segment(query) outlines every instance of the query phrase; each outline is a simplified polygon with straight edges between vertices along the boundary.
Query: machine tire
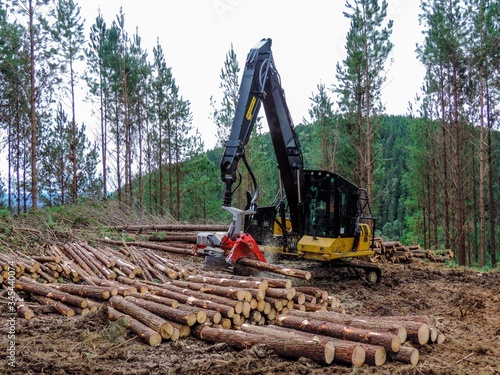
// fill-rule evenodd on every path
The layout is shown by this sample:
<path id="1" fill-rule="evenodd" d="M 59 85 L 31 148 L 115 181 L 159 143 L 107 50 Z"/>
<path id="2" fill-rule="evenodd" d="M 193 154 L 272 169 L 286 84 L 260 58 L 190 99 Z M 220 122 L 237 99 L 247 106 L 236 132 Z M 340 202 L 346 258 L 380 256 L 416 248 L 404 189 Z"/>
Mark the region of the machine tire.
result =
<path id="1" fill-rule="evenodd" d="M 365 279 L 368 284 L 374 284 L 379 283 L 381 279 L 381 275 L 380 272 L 376 272 L 379 270 L 370 269 L 366 269 L 365 272 Z"/>

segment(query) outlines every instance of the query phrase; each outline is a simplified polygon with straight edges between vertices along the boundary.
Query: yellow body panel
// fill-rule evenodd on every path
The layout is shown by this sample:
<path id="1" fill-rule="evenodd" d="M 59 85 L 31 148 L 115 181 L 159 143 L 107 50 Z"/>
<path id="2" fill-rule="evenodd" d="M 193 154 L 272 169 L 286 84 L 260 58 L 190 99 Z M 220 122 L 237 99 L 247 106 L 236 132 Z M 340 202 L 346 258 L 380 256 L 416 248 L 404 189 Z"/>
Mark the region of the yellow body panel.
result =
<path id="1" fill-rule="evenodd" d="M 289 255 L 294 255 L 303 258 L 324 261 L 328 261 L 336 259 L 356 257 L 367 256 L 374 255 L 374 251 L 370 249 L 371 234 L 371 230 L 369 226 L 365 224 L 359 224 L 360 234 L 360 238 L 355 251 L 352 251 L 354 238 L 334 238 L 316 237 L 305 235 L 300 239 L 297 245 L 297 251 L 289 252 L 285 252 L 285 250 L 280 248 L 264 247 L 265 252 L 276 252 Z"/>
<path id="2" fill-rule="evenodd" d="M 303 236 L 299 242 L 297 248 L 297 255 L 305 258 L 319 260 L 325 260 L 325 261 L 342 258 L 366 256 L 375 254 L 369 249 L 352 251 L 354 238 L 326 238 L 307 236 Z"/>
<path id="3" fill-rule="evenodd" d="M 273 230 L 274 235 L 282 236 L 281 235 L 283 234 L 280 224 L 281 226 L 281 219 L 279 218 L 275 220 Z M 291 220 L 287 219 L 285 221 L 287 231 L 290 232 L 292 228 Z"/>

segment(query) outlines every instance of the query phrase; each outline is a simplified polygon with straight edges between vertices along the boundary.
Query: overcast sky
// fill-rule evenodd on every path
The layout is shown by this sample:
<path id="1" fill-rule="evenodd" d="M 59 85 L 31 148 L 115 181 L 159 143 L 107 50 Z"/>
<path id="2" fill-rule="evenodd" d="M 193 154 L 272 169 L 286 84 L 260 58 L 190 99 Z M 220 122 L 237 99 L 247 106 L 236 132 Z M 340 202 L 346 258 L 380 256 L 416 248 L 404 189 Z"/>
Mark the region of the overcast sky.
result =
<path id="1" fill-rule="evenodd" d="M 303 118 L 309 119 L 310 98 L 320 82 L 330 87 L 335 83 L 335 65 L 345 57 L 345 42 L 350 23 L 343 15 L 345 0 L 313 0 L 307 1 L 285 0 L 78 0 L 82 16 L 86 21 L 87 34 L 100 10 L 109 27 L 122 6 L 125 17 L 125 28 L 131 36 L 137 28 L 142 41 L 142 46 L 151 56 L 158 37 L 164 52 L 167 65 L 171 67 L 183 98 L 190 101 L 194 119 L 193 123 L 201 132 L 207 149 L 213 148 L 216 142 L 215 136 L 216 128 L 209 118 L 212 109 L 209 103 L 210 96 L 220 100 L 219 77 L 226 55 L 232 44 L 238 59 L 242 73 L 247 54 L 252 47 L 263 38 L 272 38 L 274 59 L 280 75 L 294 123 L 299 124 Z M 416 43 L 423 39 L 418 22 L 419 0 L 389 0 L 389 18 L 395 20 L 391 41 L 395 44 L 392 57 L 394 61 L 388 73 L 387 83 L 382 92 L 382 98 L 388 114 L 407 114 L 408 101 L 413 101 L 422 84 L 423 70 L 415 55 Z"/>

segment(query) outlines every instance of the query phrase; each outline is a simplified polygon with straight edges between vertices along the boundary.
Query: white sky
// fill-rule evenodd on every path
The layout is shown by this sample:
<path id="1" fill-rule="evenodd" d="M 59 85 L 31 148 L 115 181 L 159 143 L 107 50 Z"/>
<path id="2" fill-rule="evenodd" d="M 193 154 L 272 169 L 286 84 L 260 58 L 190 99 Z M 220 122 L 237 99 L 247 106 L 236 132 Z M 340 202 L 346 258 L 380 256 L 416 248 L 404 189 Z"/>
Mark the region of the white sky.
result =
<path id="1" fill-rule="evenodd" d="M 201 132 L 207 149 L 213 148 L 215 141 L 216 126 L 208 119 L 212 110 L 209 100 L 210 96 L 220 100 L 219 77 L 226 55 L 232 43 L 242 72 L 248 51 L 263 38 L 272 38 L 274 59 L 282 80 L 292 118 L 297 125 L 305 118 L 309 121 L 310 98 L 320 81 L 330 87 L 335 83 L 335 65 L 345 57 L 344 45 L 349 26 L 348 20 L 343 16 L 345 0 L 218 0 L 77 0 L 81 8 L 81 16 L 86 19 L 87 34 L 100 9 L 109 28 L 122 6 L 125 17 L 125 27 L 131 37 L 137 28 L 142 41 L 142 46 L 151 56 L 158 37 L 165 55 L 167 66 L 171 67 L 183 98 L 190 101 L 194 119 L 193 123 Z M 391 40 L 394 45 L 392 57 L 394 61 L 388 73 L 387 83 L 381 94 L 388 114 L 406 114 L 409 102 L 419 93 L 424 71 L 415 54 L 416 43 L 421 41 L 422 37 L 418 22 L 419 0 L 389 0 L 389 18 L 395 20 Z"/>

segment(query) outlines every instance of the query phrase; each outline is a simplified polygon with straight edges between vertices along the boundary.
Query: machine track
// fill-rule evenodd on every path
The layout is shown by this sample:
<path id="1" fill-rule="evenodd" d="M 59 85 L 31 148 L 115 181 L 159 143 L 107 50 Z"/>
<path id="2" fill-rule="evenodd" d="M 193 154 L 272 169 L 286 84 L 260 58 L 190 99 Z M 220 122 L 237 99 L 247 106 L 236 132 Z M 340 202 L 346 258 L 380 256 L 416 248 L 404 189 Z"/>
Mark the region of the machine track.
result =
<path id="1" fill-rule="evenodd" d="M 377 265 L 367 262 L 357 260 L 349 260 L 339 259 L 328 262 L 305 260 L 299 260 L 295 258 L 291 258 L 280 256 L 281 259 L 276 261 L 276 264 L 310 271 L 313 279 L 332 282 L 338 282 L 344 280 L 360 279 L 361 280 L 368 284 L 375 284 L 381 282 L 381 270 Z"/>

